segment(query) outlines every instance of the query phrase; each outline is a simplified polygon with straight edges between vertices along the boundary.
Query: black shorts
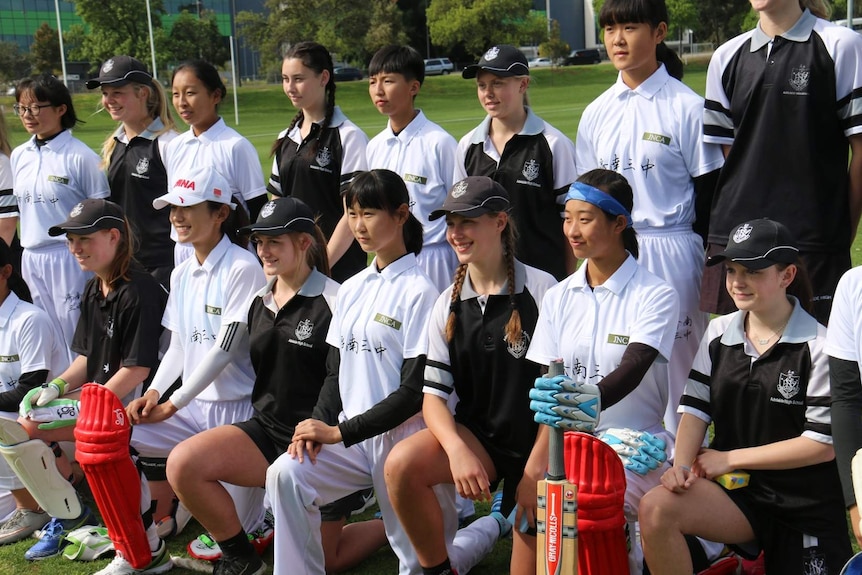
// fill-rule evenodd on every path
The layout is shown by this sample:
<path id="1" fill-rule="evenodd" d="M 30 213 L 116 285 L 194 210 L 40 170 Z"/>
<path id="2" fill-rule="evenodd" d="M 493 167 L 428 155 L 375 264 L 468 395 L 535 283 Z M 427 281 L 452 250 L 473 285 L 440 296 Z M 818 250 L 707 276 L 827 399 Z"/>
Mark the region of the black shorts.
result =
<path id="1" fill-rule="evenodd" d="M 812 284 L 814 316 L 823 325 L 827 324 L 832 305 L 834 293 L 841 276 L 851 267 L 850 253 L 828 253 L 800 252 L 800 257 Z M 736 311 L 736 307 L 725 286 L 726 267 L 724 263 L 704 268 L 701 285 L 700 309 L 709 313 L 723 315 Z M 717 244 L 708 244 L 706 251 L 707 258 L 723 251 L 725 246 Z"/>
<path id="2" fill-rule="evenodd" d="M 835 533 L 815 538 L 777 520 L 769 512 L 750 500 L 744 489 L 724 490 L 748 520 L 758 539 L 757 543 L 764 553 L 766 572 L 784 575 L 807 575 L 813 573 L 825 575 L 838 575 L 852 553 L 846 525 L 836 522 Z M 744 555 L 749 555 L 753 550 L 747 545 L 740 549 Z"/>
<path id="3" fill-rule="evenodd" d="M 276 444 L 261 423 L 253 416 L 250 420 L 232 424 L 246 433 L 264 456 L 270 465 L 281 455 L 286 452 L 287 446 L 282 447 Z M 361 509 L 365 506 L 367 499 L 373 495 L 373 488 L 356 492 L 320 508 L 322 521 L 335 521 L 349 518 L 354 511 Z"/>
<path id="4" fill-rule="evenodd" d="M 514 457 L 501 451 L 492 442 L 477 434 L 471 428 L 471 431 L 484 448 L 490 457 L 494 465 L 496 473 L 496 478 L 490 485 L 491 492 L 497 491 L 501 480 L 503 484 L 503 496 L 501 513 L 507 517 L 515 505 L 515 497 L 517 488 L 524 471 L 528 457 Z"/>

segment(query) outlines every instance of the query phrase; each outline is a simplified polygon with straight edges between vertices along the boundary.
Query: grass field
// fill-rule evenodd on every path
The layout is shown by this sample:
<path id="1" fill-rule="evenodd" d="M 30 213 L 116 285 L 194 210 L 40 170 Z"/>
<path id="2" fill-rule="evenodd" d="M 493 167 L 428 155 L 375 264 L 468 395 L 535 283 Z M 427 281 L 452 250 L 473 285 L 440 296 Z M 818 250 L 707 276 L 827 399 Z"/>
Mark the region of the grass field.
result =
<path id="1" fill-rule="evenodd" d="M 617 72 L 609 64 L 534 71 L 530 91 L 531 104 L 535 112 L 574 140 L 579 119 L 586 105 L 614 82 Z M 268 175 L 271 162 L 269 150 L 278 133 L 288 125 L 295 112 L 278 85 L 251 85 L 239 89 L 240 124 L 235 126 L 232 94 L 220 110 L 226 121 L 252 142 L 259 153 L 264 174 Z M 480 122 L 484 114 L 476 98 L 475 83 L 453 75 L 427 78 L 417 102 L 429 118 L 438 123 L 458 139 Z M 22 555 L 35 540 L 30 540 L 0 548 L 0 575 L 24 574 L 29 575 L 86 575 L 102 568 L 108 560 L 89 564 L 58 559 L 28 564 Z M 352 82 L 338 85 L 337 101 L 344 112 L 371 137 L 385 127 L 386 121 L 371 104 L 365 82 Z M 75 95 L 77 115 L 87 122 L 75 129 L 75 135 L 96 150 L 115 125 L 105 112 L 99 112 L 99 96 L 95 93 Z M 506 540 L 499 542 L 493 553 L 471 572 L 477 575 L 499 575 L 507 572 L 511 542 Z M 379 575 L 397 573 L 397 565 L 392 553 L 387 549 L 379 552 L 361 566 L 349 572 L 354 575 Z M 11 111 L 12 97 L 1 96 L 0 106 L 9 124 L 13 146 L 24 142 L 28 137 Z M 705 82 L 706 62 L 688 65 L 684 82 L 703 95 Z M 184 533 L 170 542 L 171 554 L 185 554 L 185 543 L 202 531 L 192 523 Z M 852 251 L 854 266 L 862 261 L 862 249 L 858 235 Z M 477 505 L 479 514 L 487 513 L 487 505 Z M 192 573 L 181 569 L 174 569 L 173 573 Z"/>

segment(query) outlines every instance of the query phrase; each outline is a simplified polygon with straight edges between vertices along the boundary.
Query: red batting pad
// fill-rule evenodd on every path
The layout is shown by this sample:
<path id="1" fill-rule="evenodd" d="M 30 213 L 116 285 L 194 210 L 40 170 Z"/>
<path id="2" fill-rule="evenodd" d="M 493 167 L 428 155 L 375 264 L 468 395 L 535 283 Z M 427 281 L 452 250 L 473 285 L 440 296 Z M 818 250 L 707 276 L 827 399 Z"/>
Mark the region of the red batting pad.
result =
<path id="1" fill-rule="evenodd" d="M 114 546 L 135 569 L 143 569 L 153 560 L 140 513 L 141 493 L 140 478 L 129 452 L 129 445 L 131 430 L 123 405 L 115 394 L 100 384 L 90 383 L 84 385 L 80 397 L 81 407 L 75 430 L 77 460 L 85 474 Z"/>
<path id="2" fill-rule="evenodd" d="M 619 456 L 606 444 L 592 435 L 579 432 L 566 432 L 564 437 L 566 474 L 569 481 L 577 485 L 578 523 L 579 575 L 629 575 L 625 529 L 624 503 L 626 486 L 625 473 Z"/>

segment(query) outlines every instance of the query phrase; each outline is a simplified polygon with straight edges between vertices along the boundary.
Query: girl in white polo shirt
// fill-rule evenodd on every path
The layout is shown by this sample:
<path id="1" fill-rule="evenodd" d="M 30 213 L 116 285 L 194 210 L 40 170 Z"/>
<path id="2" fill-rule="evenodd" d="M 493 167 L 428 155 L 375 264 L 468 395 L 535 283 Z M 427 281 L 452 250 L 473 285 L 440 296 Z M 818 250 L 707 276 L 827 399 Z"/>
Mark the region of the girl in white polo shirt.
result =
<path id="1" fill-rule="evenodd" d="M 11 159 L 23 247 L 22 274 L 32 293 L 34 304 L 47 311 L 66 348 L 70 348 L 80 311 L 81 298 L 85 283 L 93 274 L 81 270 L 63 239 L 50 237 L 47 232 L 49 227 L 65 220 L 72 208 L 86 198 L 105 198 L 110 194 L 107 179 L 101 170 L 99 156 L 82 142 L 72 136 L 70 131 L 78 122 L 69 91 L 58 79 L 48 73 L 21 81 L 16 88 L 16 103 L 14 109 L 25 128 L 33 137 L 13 151 Z M 70 362 L 73 356 L 69 351 Z"/>
<path id="2" fill-rule="evenodd" d="M 247 238 L 236 233 L 246 221 L 243 209 L 233 202 L 228 181 L 213 168 L 205 165 L 195 170 L 177 173 L 170 192 L 154 201 L 155 208 L 171 207 L 171 220 L 180 241 L 194 246 L 194 254 L 173 271 L 167 308 L 161 324 L 170 331 L 170 344 L 150 387 L 143 397 L 130 403 L 127 410 L 136 425 L 131 444 L 153 466 L 145 471 L 152 484 L 157 480 L 162 484 L 154 486 L 153 495 L 157 500 L 165 497 L 165 460 L 175 445 L 201 431 L 250 418 L 252 414 L 251 393 L 255 376 L 249 356 L 248 330 L 248 304 L 265 284 L 265 278 L 257 258 L 245 249 Z M 250 533 L 262 523 L 264 513 L 260 489 L 231 487 L 227 488 L 234 498 L 243 528 Z M 184 382 L 166 401 L 157 405 L 159 399 L 180 376 Z"/>
<path id="3" fill-rule="evenodd" d="M 664 418 L 666 428 L 675 433 L 680 416 L 676 411 L 697 346 L 708 322 L 707 314 L 700 311 L 700 285 L 704 259 L 703 239 L 693 230 L 693 225 L 705 237 L 711 198 L 723 157 L 719 146 L 704 143 L 702 135 L 703 99 L 682 83 L 682 61 L 663 43 L 669 26 L 665 0 L 606 0 L 599 16 L 608 55 L 619 72 L 616 83 L 586 107 L 579 125 L 576 143 L 576 164 L 579 175 L 598 167 L 621 173 L 631 185 L 634 195 L 632 219 L 639 238 L 640 264 L 672 285 L 680 296 L 680 311 L 673 356 L 668 366 L 670 387 L 668 405 Z"/>
<path id="4" fill-rule="evenodd" d="M 182 63 L 175 69 L 171 80 L 172 100 L 174 108 L 180 118 L 189 125 L 189 130 L 171 141 L 166 151 L 166 163 L 169 189 L 181 175 L 202 166 L 214 167 L 229 183 L 229 193 L 237 204 L 243 207 L 252 220 L 256 218 L 259 211 L 267 200 L 260 163 L 256 150 L 249 141 L 227 125 L 219 113 L 219 107 L 226 96 L 227 90 L 216 68 L 211 64 L 202 60 L 190 60 Z M 174 236 L 178 243 L 175 250 L 175 261 L 177 265 L 190 256 L 194 250 Z"/>
<path id="5" fill-rule="evenodd" d="M 567 195 L 564 230 L 575 256 L 586 261 L 576 272 L 546 293 L 527 359 L 545 366 L 557 358 L 562 358 L 567 376 L 597 401 L 598 433 L 614 428 L 647 432 L 667 441 L 673 439 L 662 426 L 667 400 L 667 371 L 663 365 L 671 356 L 679 305 L 676 293 L 668 284 L 637 263 L 638 241 L 631 220 L 632 190 L 619 173 L 599 169 L 584 174 L 570 189 Z M 637 469 L 626 461 L 625 515 L 630 525 L 631 547 L 628 563 L 632 574 L 640 573 L 642 568 L 640 547 L 634 534 L 640 496 L 659 483 L 662 466 L 652 469 Z"/>
<path id="6" fill-rule="evenodd" d="M 364 250 L 376 254 L 370 266 L 342 284 L 326 341 L 332 346 L 329 373 L 313 418 L 298 423 L 290 450 L 272 465 L 267 474 L 267 491 L 276 520 L 275 573 L 281 575 L 324 575 L 324 559 L 319 534 L 320 518 L 319 507 L 356 491 L 374 486 L 389 541 L 400 562 L 400 574 L 418 575 L 422 572 L 412 547 L 389 502 L 384 477 L 384 461 L 394 444 L 424 427 L 420 411 L 427 344 L 427 322 L 438 291 L 417 265 L 416 255 L 422 248 L 422 224 L 409 212 L 409 194 L 401 177 L 389 170 L 374 170 L 357 174 L 346 193 L 349 223 L 355 237 Z M 453 494 L 448 494 L 450 527 L 458 529 Z"/>

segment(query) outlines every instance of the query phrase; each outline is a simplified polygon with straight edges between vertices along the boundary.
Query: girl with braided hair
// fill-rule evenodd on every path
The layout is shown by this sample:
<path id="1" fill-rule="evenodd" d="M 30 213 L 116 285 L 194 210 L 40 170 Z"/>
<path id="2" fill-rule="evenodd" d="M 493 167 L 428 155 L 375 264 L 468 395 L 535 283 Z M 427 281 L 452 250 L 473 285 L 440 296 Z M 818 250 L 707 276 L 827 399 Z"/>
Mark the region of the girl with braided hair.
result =
<path id="1" fill-rule="evenodd" d="M 515 259 L 515 226 L 509 214 L 510 204 L 507 189 L 487 176 L 470 176 L 454 185 L 441 208 L 431 213 L 431 220 L 446 216 L 447 239 L 460 260 L 453 283 L 437 300 L 429 324 L 429 348 L 424 377 L 424 396 L 422 412 L 428 427 L 397 444 L 386 461 L 385 475 L 390 499 L 426 574 L 452 573 L 447 550 L 453 541 L 444 532 L 443 517 L 433 489 L 439 484 L 454 484 L 461 497 L 486 501 L 502 480 L 504 489 L 494 497 L 491 517 L 479 519 L 466 528 L 476 533 L 491 531 L 491 542 L 512 529 L 507 517 L 517 505 L 517 516 L 533 524 L 537 481 L 544 476 L 548 451 L 533 449 L 538 434 L 526 398 L 532 380 L 539 375 L 539 365 L 524 359 L 545 292 L 557 282 L 550 274 L 528 266 Z M 510 573 L 535 573 L 536 532 L 517 531 L 514 538 Z"/>
<path id="2" fill-rule="evenodd" d="M 280 133 L 271 151 L 274 157 L 272 171 L 267 188 L 272 194 L 279 196 L 295 196 L 311 207 L 328 241 L 327 248 L 333 279 L 341 283 L 365 267 L 367 258 L 349 229 L 341 194 L 356 174 L 367 169 L 366 156 L 367 136 L 334 105 L 336 87 L 331 56 L 325 47 L 315 42 L 305 41 L 292 45 L 285 55 L 282 67 L 283 90 L 298 111 L 287 128 Z"/>

